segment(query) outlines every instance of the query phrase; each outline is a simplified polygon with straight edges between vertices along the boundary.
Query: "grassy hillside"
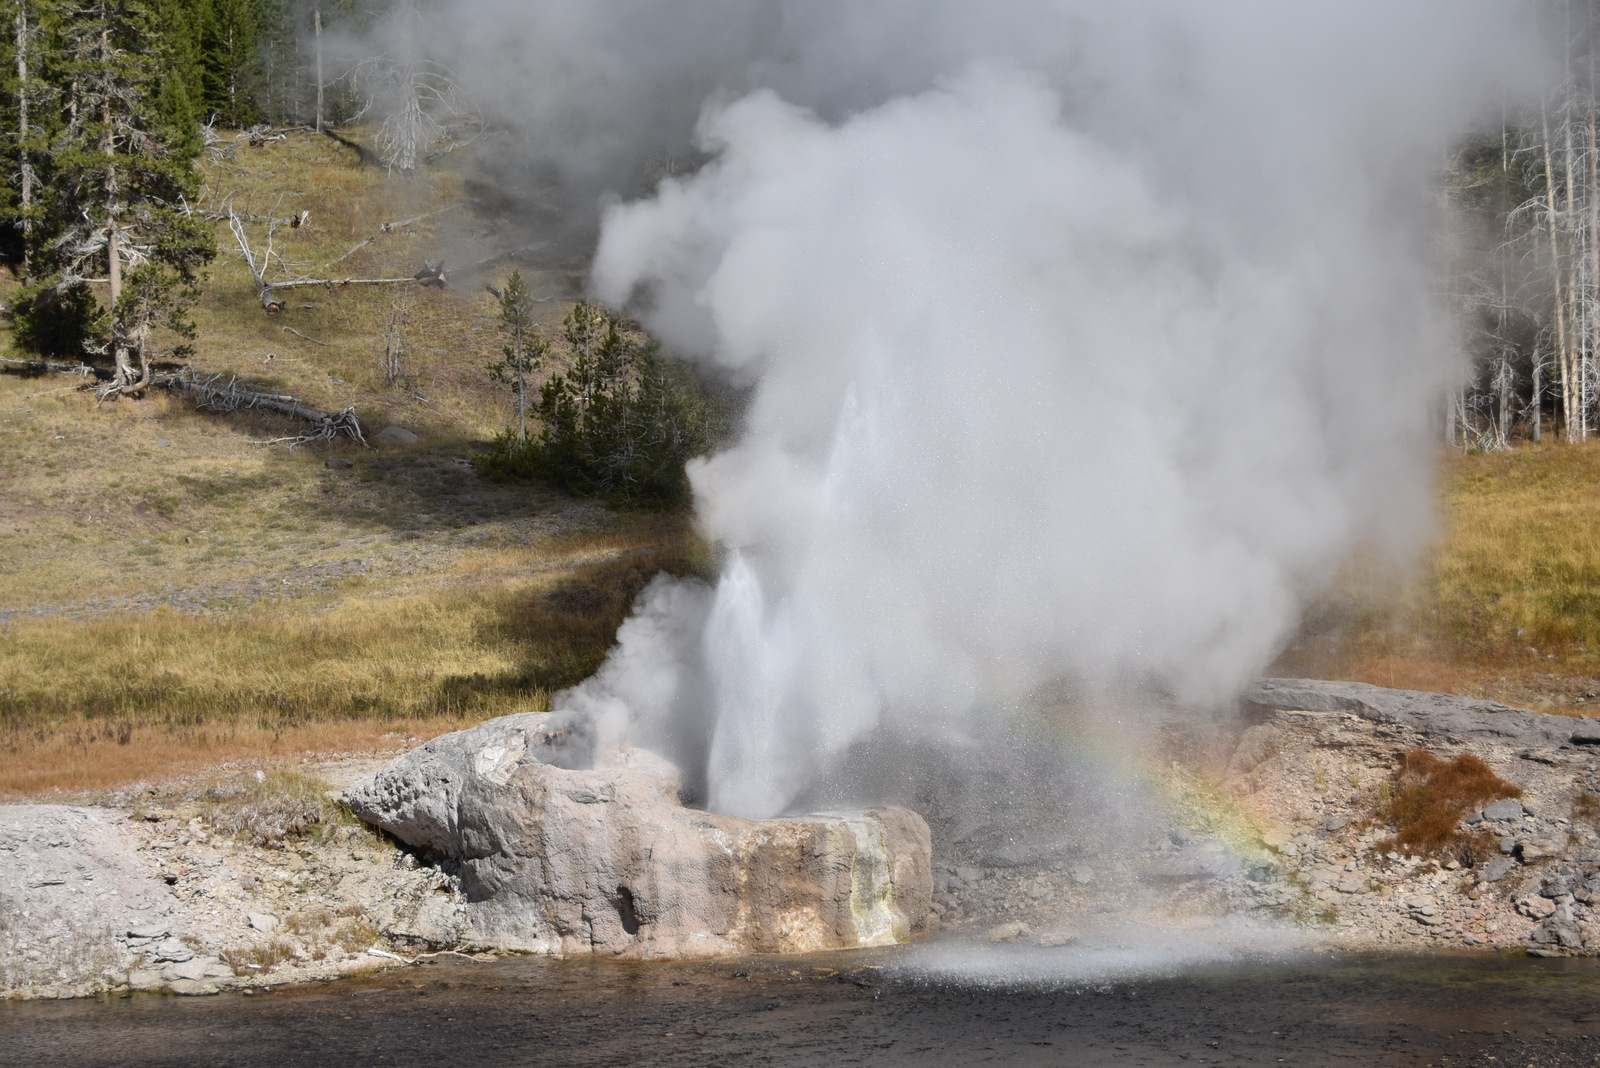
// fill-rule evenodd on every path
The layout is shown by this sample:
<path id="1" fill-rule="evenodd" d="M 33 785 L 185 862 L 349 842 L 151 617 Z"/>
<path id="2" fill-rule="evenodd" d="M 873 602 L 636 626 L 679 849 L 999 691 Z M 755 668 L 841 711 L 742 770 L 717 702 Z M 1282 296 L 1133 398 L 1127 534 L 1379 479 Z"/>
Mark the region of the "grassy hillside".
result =
<path id="1" fill-rule="evenodd" d="M 1600 709 L 1600 440 L 1579 446 L 1523 444 L 1509 452 L 1443 458 L 1440 477 L 1440 529 L 1436 548 L 1413 574 L 1395 574 L 1366 565 L 1352 567 L 1327 599 L 1312 608 L 1302 637 L 1273 669 L 1281 673 L 1353 679 L 1385 685 L 1473 694 L 1526 706 L 1577 714 Z"/>
<path id="2" fill-rule="evenodd" d="M 253 413 L 209 414 L 166 394 L 99 405 L 68 377 L 0 377 L 0 796 L 89 789 L 161 775 L 228 758 L 398 743 L 498 713 L 542 708 L 550 691 L 583 678 L 599 663 L 634 593 L 660 569 L 684 572 L 701 563 L 682 517 L 624 514 L 536 487 L 482 483 L 471 467 L 472 450 L 509 421 L 509 396 L 484 370 L 500 346 L 496 301 L 482 287 L 510 272 L 502 261 L 475 275 L 453 271 L 449 288 L 410 286 L 403 378 L 389 382 L 379 363 L 402 287 L 353 286 L 288 289 L 283 313 L 266 315 L 225 221 L 217 223 L 220 256 L 197 309 L 197 371 L 234 375 L 328 411 L 354 405 L 369 434 L 393 422 L 421 435 L 414 446 L 364 449 L 352 443 L 291 449 L 253 444 L 295 430 L 294 424 Z M 391 178 L 328 139 L 300 134 L 208 162 L 205 206 L 284 218 L 308 210 L 309 225 L 275 228 L 272 251 L 299 272 L 317 277 L 409 277 L 425 260 L 470 263 L 529 243 L 483 207 L 496 198 L 447 169 L 413 181 Z M 541 328 L 554 333 L 580 275 L 549 246 L 522 267 L 537 298 Z M 266 249 L 268 225 L 253 221 L 246 232 L 258 256 Z M 382 224 L 435 210 L 439 215 L 384 233 Z M 16 282 L 0 276 L 0 302 L 10 303 Z M 321 265 L 378 235 L 329 271 Z"/>
<path id="3" fill-rule="evenodd" d="M 79 792 L 168 775 L 222 760 L 402 744 L 491 715 L 544 707 L 550 691 L 584 677 L 599 663 L 634 593 L 658 571 L 706 570 L 708 550 L 689 534 L 685 517 L 625 514 L 537 487 L 486 484 L 474 474 L 470 456 L 510 418 L 509 396 L 484 371 L 500 346 L 496 303 L 482 285 L 502 281 L 510 266 L 448 270 L 449 287 L 332 286 L 283 290 L 284 312 L 266 315 L 225 222 L 217 223 L 221 249 L 197 309 L 197 370 L 237 376 L 329 411 L 353 405 L 370 432 L 394 422 L 420 434 L 417 444 L 394 448 L 260 446 L 293 426 L 255 413 L 206 414 L 169 395 L 100 404 L 63 376 L 0 378 L 0 797 Z M 1600 443 L 1443 460 L 1440 548 L 1415 575 L 1398 576 L 1358 565 L 1309 615 L 1304 633 L 1274 670 L 1478 694 L 1554 710 L 1583 711 L 1600 690 Z M 208 159 L 205 207 L 282 218 L 309 211 L 308 225 L 275 228 L 271 251 L 296 272 L 320 278 L 411 276 L 425 261 L 467 265 L 539 242 L 539 209 L 468 178 L 470 158 L 410 181 L 390 177 L 329 140 L 303 133 Z M 521 258 L 543 329 L 553 335 L 582 277 L 584 250 L 552 242 Z M 405 310 L 403 375 L 391 381 L 380 360 L 399 311 Z M 249 221 L 246 232 L 257 255 L 266 252 L 269 224 Z M 0 273 L 0 303 L 10 303 L 17 283 Z M 424 220 L 385 231 L 384 224 L 430 213 Z"/>

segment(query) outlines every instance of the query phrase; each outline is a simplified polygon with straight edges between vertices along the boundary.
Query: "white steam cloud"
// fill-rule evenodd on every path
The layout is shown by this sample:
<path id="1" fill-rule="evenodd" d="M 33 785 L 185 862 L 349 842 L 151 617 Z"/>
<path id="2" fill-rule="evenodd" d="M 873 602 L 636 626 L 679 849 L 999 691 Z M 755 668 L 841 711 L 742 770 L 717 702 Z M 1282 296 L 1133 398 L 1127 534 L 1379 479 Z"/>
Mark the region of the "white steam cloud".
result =
<path id="1" fill-rule="evenodd" d="M 1296 622 L 1298 607 L 1362 539 L 1405 549 L 1427 529 L 1430 418 L 1457 359 L 1448 319 L 1429 292 L 1438 209 L 1431 183 L 1454 136 L 1516 86 L 1506 71 L 1537 66 L 1525 9 L 1494 3 L 1040 3 L 547 5 L 527 38 L 526 91 L 571 83 L 569 54 L 598 56 L 576 110 L 590 121 L 593 149 L 639 136 L 628 105 L 653 99 L 656 115 L 708 95 L 695 137 L 710 163 L 604 215 L 592 285 L 604 301 L 633 305 L 666 344 L 753 384 L 739 444 L 691 467 L 701 528 L 729 552 L 716 588 L 660 579 L 645 595 L 601 673 L 560 700 L 603 709 L 704 777 L 711 808 L 759 817 L 782 811 L 829 762 L 881 723 L 954 726 L 1058 684 L 1097 693 L 1157 685 L 1195 703 L 1226 699 L 1268 663 Z M 681 64 L 644 46 L 667 9 L 685 49 Z"/>

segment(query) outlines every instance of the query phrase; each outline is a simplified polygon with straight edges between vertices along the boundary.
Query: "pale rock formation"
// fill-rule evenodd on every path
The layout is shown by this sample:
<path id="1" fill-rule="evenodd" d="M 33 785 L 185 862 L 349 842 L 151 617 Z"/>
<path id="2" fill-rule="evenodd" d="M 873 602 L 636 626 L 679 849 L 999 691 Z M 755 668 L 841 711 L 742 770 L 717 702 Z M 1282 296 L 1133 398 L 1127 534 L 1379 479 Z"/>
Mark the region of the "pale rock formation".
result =
<path id="1" fill-rule="evenodd" d="M 636 958 L 704 957 L 752 952 L 799 952 L 889 944 L 909 939 L 929 919 L 932 895 L 929 831 L 921 816 L 900 807 L 755 821 L 689 809 L 680 804 L 677 768 L 645 750 L 604 746 L 592 720 L 569 713 L 511 715 L 435 739 L 346 790 L 345 799 L 355 813 L 458 875 L 465 903 L 456 915 L 421 918 L 446 941 L 550 954 L 601 952 Z"/>

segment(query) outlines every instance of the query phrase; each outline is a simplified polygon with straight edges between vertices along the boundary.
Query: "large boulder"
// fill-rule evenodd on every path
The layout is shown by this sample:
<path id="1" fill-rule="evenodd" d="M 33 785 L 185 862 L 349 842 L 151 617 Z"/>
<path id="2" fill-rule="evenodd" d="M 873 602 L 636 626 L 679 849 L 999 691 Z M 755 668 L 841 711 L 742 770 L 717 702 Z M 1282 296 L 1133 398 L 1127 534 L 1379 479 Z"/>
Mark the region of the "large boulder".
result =
<path id="1" fill-rule="evenodd" d="M 647 750 L 603 747 L 590 720 L 572 713 L 506 716 L 435 739 L 346 790 L 345 799 L 358 816 L 418 850 L 426 859 L 457 871 L 467 903 L 459 938 L 467 944 L 553 954 L 604 952 L 636 958 L 703 957 L 756 952 L 797 952 L 879 945 L 906 940 L 924 924 L 931 905 L 930 836 L 923 818 L 901 807 L 755 821 L 689 809 L 680 804 L 678 769 Z"/>

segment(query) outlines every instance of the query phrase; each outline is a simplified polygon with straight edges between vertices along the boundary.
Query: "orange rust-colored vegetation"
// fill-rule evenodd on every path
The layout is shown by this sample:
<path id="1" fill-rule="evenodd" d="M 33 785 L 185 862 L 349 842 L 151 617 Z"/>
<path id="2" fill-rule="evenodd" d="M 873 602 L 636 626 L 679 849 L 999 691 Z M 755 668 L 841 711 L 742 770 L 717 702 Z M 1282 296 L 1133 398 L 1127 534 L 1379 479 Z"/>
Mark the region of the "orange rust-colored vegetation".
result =
<path id="1" fill-rule="evenodd" d="M 1480 862 L 1492 849 L 1492 838 L 1483 833 L 1460 830 L 1460 820 L 1473 810 L 1495 799 L 1520 797 L 1522 790 L 1500 778 L 1484 761 L 1470 754 L 1462 754 L 1448 762 L 1423 749 L 1413 749 L 1404 755 L 1385 814 L 1397 834 L 1379 847 L 1385 850 L 1398 847 L 1420 855 L 1453 856 L 1464 864 Z"/>

